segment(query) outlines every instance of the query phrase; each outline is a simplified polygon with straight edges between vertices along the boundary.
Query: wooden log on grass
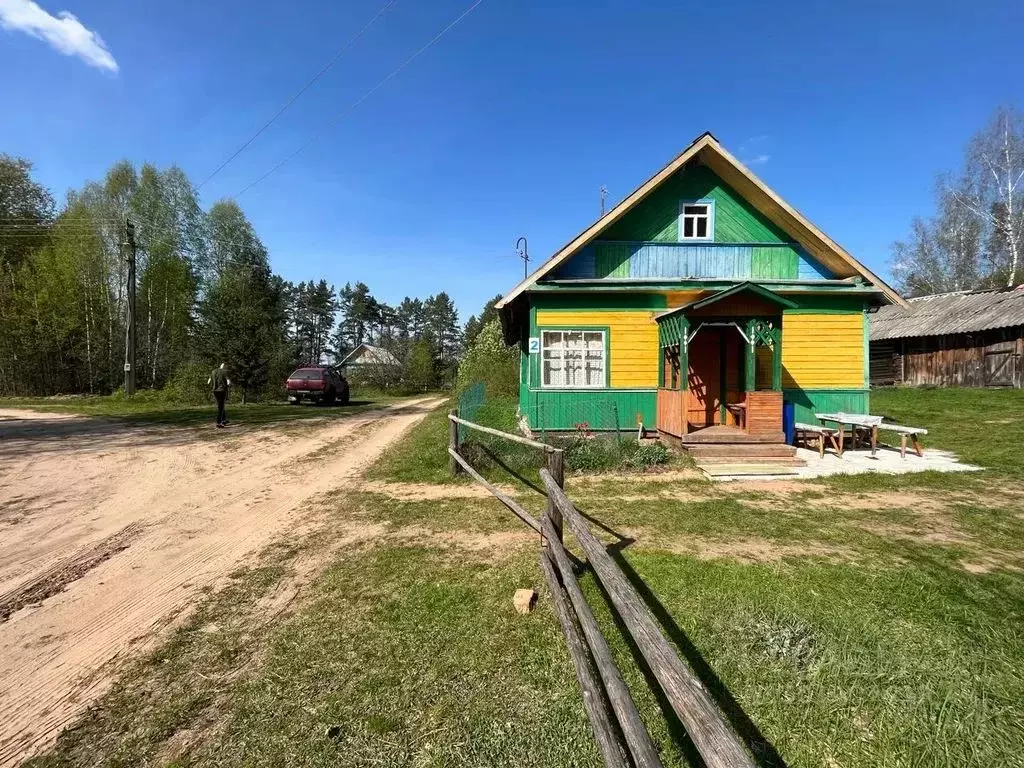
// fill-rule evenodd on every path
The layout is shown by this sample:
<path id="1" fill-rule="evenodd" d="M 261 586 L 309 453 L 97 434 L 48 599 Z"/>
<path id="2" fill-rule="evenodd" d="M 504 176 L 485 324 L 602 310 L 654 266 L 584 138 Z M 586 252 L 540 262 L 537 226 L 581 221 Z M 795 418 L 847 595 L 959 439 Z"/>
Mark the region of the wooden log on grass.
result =
<path id="1" fill-rule="evenodd" d="M 560 488 L 564 487 L 564 450 L 558 449 L 547 454 L 547 470 Z M 563 541 L 563 519 L 560 511 L 549 496 L 546 509 L 545 516 L 550 520 L 559 541 Z"/>
<path id="2" fill-rule="evenodd" d="M 584 705 L 597 743 L 605 765 L 609 768 L 628 768 L 629 764 L 624 754 L 620 732 L 609 710 L 604 691 L 593 670 L 591 656 L 583 641 L 566 600 L 566 593 L 551 563 L 547 552 L 541 552 L 540 557 L 541 566 L 551 593 L 554 610 L 562 629 L 580 686 Z"/>
<path id="3" fill-rule="evenodd" d="M 561 511 L 566 525 L 576 538 L 613 605 L 708 768 L 755 768 L 754 760 L 710 693 L 688 664 L 681 660 L 677 651 L 661 632 L 654 616 L 618 565 L 593 533 L 584 519 L 548 472 L 542 468 L 540 474 L 549 494 Z"/>
<path id="4" fill-rule="evenodd" d="M 544 532 L 548 539 L 548 552 L 558 570 L 603 683 L 609 700 L 637 768 L 660 768 L 661 764 L 657 751 L 639 715 L 628 688 L 623 680 L 604 637 L 576 579 L 571 562 L 549 519 L 545 518 L 543 522 Z"/>
<path id="5" fill-rule="evenodd" d="M 520 505 L 484 478 L 460 455 L 449 447 L 449 454 L 453 461 L 457 463 L 469 475 L 488 490 L 512 512 L 524 522 L 540 534 L 542 525 Z"/>

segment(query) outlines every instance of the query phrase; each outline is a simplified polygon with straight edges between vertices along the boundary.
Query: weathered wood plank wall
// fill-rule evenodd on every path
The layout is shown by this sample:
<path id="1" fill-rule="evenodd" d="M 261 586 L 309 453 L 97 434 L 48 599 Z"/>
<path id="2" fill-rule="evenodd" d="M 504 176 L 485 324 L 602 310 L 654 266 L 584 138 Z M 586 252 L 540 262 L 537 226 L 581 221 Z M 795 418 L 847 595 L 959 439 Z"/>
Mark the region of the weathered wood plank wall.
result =
<path id="1" fill-rule="evenodd" d="M 1021 388 L 1024 384 L 1024 326 L 972 334 L 962 334 L 871 342 L 870 366 L 872 386 L 883 386 L 896 383 L 917 386 L 1007 387 Z"/>

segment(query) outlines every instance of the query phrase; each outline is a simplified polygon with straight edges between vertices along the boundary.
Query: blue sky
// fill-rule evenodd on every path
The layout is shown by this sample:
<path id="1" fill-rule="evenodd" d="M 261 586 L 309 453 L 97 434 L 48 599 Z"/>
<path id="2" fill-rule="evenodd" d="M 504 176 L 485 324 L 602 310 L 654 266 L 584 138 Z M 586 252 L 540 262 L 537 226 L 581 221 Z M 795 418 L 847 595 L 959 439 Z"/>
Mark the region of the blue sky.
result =
<path id="1" fill-rule="evenodd" d="M 346 108 L 466 8 L 471 0 L 398 0 L 344 58 L 241 156 L 201 190 L 204 204 L 236 193 L 315 134 L 318 141 L 238 199 L 270 249 L 274 269 L 293 280 L 323 277 L 338 285 L 362 279 L 384 301 L 448 290 L 465 318 L 491 296 L 509 290 L 523 273 L 512 246 L 526 234 L 533 259 L 544 259 L 598 215 L 598 187 L 607 185 L 611 202 L 618 201 L 704 130 L 710 130 L 766 182 L 871 268 L 886 274 L 890 242 L 905 235 L 912 216 L 929 213 L 935 172 L 959 166 L 964 145 L 999 103 L 1024 105 L 1020 50 L 1024 3 L 1008 2 L 837 2 L 825 3 L 535 2 L 486 0 L 425 54 L 338 123 Z M 381 6 L 385 0 L 267 2 L 263 0 L 40 0 L 41 10 L 55 17 L 65 10 L 79 19 L 35 22 L 36 37 L 16 29 L 0 30 L 0 150 L 34 160 L 38 177 L 58 194 L 98 177 L 117 159 L 181 165 L 198 184 L 340 48 Z M 0 0 L 0 16 L 24 12 L 29 0 Z M 79 55 L 66 55 L 40 37 L 49 34 Z"/>

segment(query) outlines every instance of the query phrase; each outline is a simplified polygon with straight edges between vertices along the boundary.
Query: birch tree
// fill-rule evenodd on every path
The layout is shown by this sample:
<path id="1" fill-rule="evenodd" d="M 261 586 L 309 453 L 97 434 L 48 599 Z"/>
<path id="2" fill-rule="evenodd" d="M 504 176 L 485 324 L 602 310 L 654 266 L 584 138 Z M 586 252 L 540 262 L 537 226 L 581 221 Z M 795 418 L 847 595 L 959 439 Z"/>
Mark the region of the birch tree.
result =
<path id="1" fill-rule="evenodd" d="M 1022 269 L 1021 260 L 1024 252 L 1024 115 L 1016 109 L 1003 106 L 995 112 L 988 126 L 973 138 L 968 148 L 967 159 L 967 173 L 972 182 L 970 190 L 954 191 L 954 198 L 963 209 L 976 217 L 989 233 L 989 270 L 992 277 L 1009 287 L 1016 285 Z"/>

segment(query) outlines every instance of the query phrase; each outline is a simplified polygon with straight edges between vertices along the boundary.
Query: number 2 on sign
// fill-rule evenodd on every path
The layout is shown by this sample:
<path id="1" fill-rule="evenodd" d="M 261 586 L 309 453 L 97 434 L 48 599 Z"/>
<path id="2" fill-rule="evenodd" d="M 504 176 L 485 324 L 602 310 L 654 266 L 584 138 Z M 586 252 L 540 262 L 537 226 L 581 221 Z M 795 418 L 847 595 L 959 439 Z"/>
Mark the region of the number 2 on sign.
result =
<path id="1" fill-rule="evenodd" d="M 530 337 L 528 343 L 528 350 L 530 354 L 536 354 L 540 352 L 540 337 Z"/>

